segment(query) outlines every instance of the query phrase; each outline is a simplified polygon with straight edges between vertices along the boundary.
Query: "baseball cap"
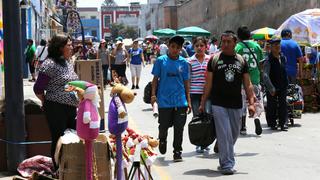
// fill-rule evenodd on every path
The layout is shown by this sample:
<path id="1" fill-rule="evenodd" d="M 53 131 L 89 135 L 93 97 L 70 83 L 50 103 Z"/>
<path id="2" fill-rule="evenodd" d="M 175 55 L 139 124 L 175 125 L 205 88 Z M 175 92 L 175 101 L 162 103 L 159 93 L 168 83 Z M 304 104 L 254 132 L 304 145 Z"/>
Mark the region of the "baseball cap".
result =
<path id="1" fill-rule="evenodd" d="M 268 42 L 271 44 L 278 43 L 276 42 L 280 43 L 281 41 L 281 39 L 279 37 L 275 36 L 273 36 Z"/>
<path id="2" fill-rule="evenodd" d="M 105 43 L 107 42 L 103 39 L 101 39 L 100 43 Z"/>
<path id="3" fill-rule="evenodd" d="M 182 36 L 176 35 L 177 36 L 172 36 L 174 37 L 170 38 L 169 43 L 170 44 L 173 42 L 179 45 L 180 46 L 182 46 L 184 42 L 184 38 Z"/>

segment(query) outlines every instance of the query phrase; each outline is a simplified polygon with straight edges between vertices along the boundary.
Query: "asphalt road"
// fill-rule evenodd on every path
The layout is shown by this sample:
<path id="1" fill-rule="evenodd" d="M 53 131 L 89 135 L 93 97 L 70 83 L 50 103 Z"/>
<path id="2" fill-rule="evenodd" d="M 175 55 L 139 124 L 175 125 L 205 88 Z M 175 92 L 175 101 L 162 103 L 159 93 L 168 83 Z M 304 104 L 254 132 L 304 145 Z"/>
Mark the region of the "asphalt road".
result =
<path id="1" fill-rule="evenodd" d="M 295 119 L 295 127 L 290 127 L 288 132 L 272 131 L 267 128 L 265 119 L 262 115 L 261 121 L 263 126 L 263 132 L 261 136 L 254 135 L 254 122 L 247 119 L 248 132 L 248 136 L 240 136 L 235 146 L 236 162 L 235 168 L 238 172 L 231 176 L 223 176 L 217 171 L 218 161 L 218 154 L 215 154 L 212 149 L 204 154 L 199 154 L 195 152 L 195 147 L 189 141 L 187 131 L 187 125 L 185 126 L 183 146 L 183 162 L 174 163 L 172 155 L 173 130 L 169 129 L 167 154 L 163 155 L 159 154 L 152 168 L 152 174 L 154 179 L 169 180 L 194 180 L 211 179 L 238 180 L 242 179 L 251 180 L 299 180 L 301 179 L 316 180 L 320 179 L 320 158 L 319 154 L 320 150 L 320 113 L 317 114 L 303 114 L 302 119 Z M 138 93 L 133 103 L 127 105 L 129 116 L 129 126 L 141 134 L 147 134 L 156 138 L 158 133 L 158 124 L 152 113 L 151 105 L 144 103 L 142 99 L 143 95 L 143 89 L 148 82 L 152 79 L 151 73 L 152 65 L 147 65 L 142 71 L 141 81 L 139 90 L 133 90 Z M 25 97 L 34 97 L 32 90 L 33 83 L 25 81 L 24 90 Z M 109 93 L 111 88 L 109 86 L 105 92 L 105 97 L 106 107 L 108 106 L 110 99 Z M 4 174 L 0 174 L 0 179 L 10 179 Z M 192 114 L 188 116 L 187 124 L 191 120 Z M 130 79 L 129 70 L 127 74 Z M 130 82 L 128 87 L 131 87 Z M 108 109 L 106 108 L 106 115 Z"/>
<path id="2" fill-rule="evenodd" d="M 214 153 L 212 149 L 204 154 L 199 154 L 195 152 L 195 147 L 190 142 L 188 138 L 187 125 L 185 126 L 183 146 L 183 162 L 174 163 L 172 155 L 173 129 L 169 129 L 167 152 L 165 155 L 159 155 L 152 169 L 154 179 L 181 179 L 185 180 L 204 179 L 227 179 L 268 180 L 272 179 L 279 180 L 293 180 L 306 179 L 315 180 L 320 179 L 320 158 L 319 154 L 320 150 L 320 113 L 316 114 L 303 114 L 302 119 L 296 119 L 294 127 L 289 128 L 289 132 L 272 131 L 267 128 L 266 122 L 263 115 L 261 119 L 263 127 L 263 133 L 259 136 L 255 135 L 253 119 L 247 119 L 248 132 L 248 136 L 240 136 L 235 146 L 236 160 L 236 167 L 237 173 L 231 176 L 223 176 L 216 170 L 219 164 L 218 155 Z M 142 79 L 139 90 L 135 90 L 137 95 L 133 103 L 128 105 L 128 109 L 130 117 L 130 126 L 143 134 L 148 134 L 157 138 L 158 131 L 157 130 L 158 126 L 157 119 L 153 118 L 151 106 L 143 102 L 143 88 L 152 78 L 151 74 L 152 66 L 148 65 L 143 70 L 142 75 Z M 192 119 L 192 113 L 188 117 L 187 124 Z M 130 77 L 130 72 L 127 76 Z"/>

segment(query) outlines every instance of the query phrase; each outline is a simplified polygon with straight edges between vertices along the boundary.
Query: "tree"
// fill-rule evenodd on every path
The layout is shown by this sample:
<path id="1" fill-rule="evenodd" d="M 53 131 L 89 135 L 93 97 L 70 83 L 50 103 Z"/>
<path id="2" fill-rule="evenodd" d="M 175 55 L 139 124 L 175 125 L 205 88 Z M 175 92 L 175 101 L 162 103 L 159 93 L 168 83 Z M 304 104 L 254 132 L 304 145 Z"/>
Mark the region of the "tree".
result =
<path id="1" fill-rule="evenodd" d="M 111 35 L 111 39 L 115 39 L 119 36 L 122 35 L 123 31 L 125 28 L 126 27 L 122 24 L 121 24 L 114 23 L 110 25 Z"/>
<path id="2" fill-rule="evenodd" d="M 129 38 L 135 39 L 138 38 L 138 34 L 137 30 L 133 27 L 131 27 L 127 26 L 124 31 L 124 33 L 123 31 L 124 37 Z"/>
<path id="3" fill-rule="evenodd" d="M 121 36 L 125 38 L 129 38 L 136 39 L 138 37 L 138 33 L 136 29 L 133 27 L 123 25 L 125 24 L 120 24 L 114 23 L 113 25 L 112 23 L 110 30 L 111 28 L 111 37 L 112 39 L 116 39 L 117 37 Z"/>
<path id="4" fill-rule="evenodd" d="M 115 0 L 105 0 L 102 4 L 102 6 L 117 6 L 117 4 L 113 1 Z"/>

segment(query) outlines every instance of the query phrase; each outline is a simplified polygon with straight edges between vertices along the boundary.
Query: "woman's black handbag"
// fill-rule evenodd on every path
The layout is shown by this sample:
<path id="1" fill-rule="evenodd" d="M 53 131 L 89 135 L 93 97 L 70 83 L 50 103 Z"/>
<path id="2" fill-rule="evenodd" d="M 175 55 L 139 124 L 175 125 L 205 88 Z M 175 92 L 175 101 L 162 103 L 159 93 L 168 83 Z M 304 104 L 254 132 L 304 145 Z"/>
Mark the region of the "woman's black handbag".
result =
<path id="1" fill-rule="evenodd" d="M 191 121 L 188 125 L 188 130 L 190 142 L 194 145 L 204 147 L 206 147 L 213 143 L 216 137 L 216 133 L 215 128 L 213 117 L 211 114 L 203 113 L 202 112 L 201 114 L 194 116 Z"/>

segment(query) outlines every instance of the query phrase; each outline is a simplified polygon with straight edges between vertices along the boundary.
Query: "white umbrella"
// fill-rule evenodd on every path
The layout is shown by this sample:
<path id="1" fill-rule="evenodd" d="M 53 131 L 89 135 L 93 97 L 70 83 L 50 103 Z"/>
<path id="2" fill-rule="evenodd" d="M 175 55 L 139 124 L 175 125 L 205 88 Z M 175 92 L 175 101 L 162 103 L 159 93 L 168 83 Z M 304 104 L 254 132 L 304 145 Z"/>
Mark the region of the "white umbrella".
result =
<path id="1" fill-rule="evenodd" d="M 320 42 L 320 9 L 309 9 L 302 12 L 295 14 L 290 17 L 279 27 L 275 33 L 275 35 L 280 36 L 282 30 L 285 29 L 290 29 L 292 32 L 292 38 L 300 44 L 308 45 L 312 45 L 317 43 Z"/>

